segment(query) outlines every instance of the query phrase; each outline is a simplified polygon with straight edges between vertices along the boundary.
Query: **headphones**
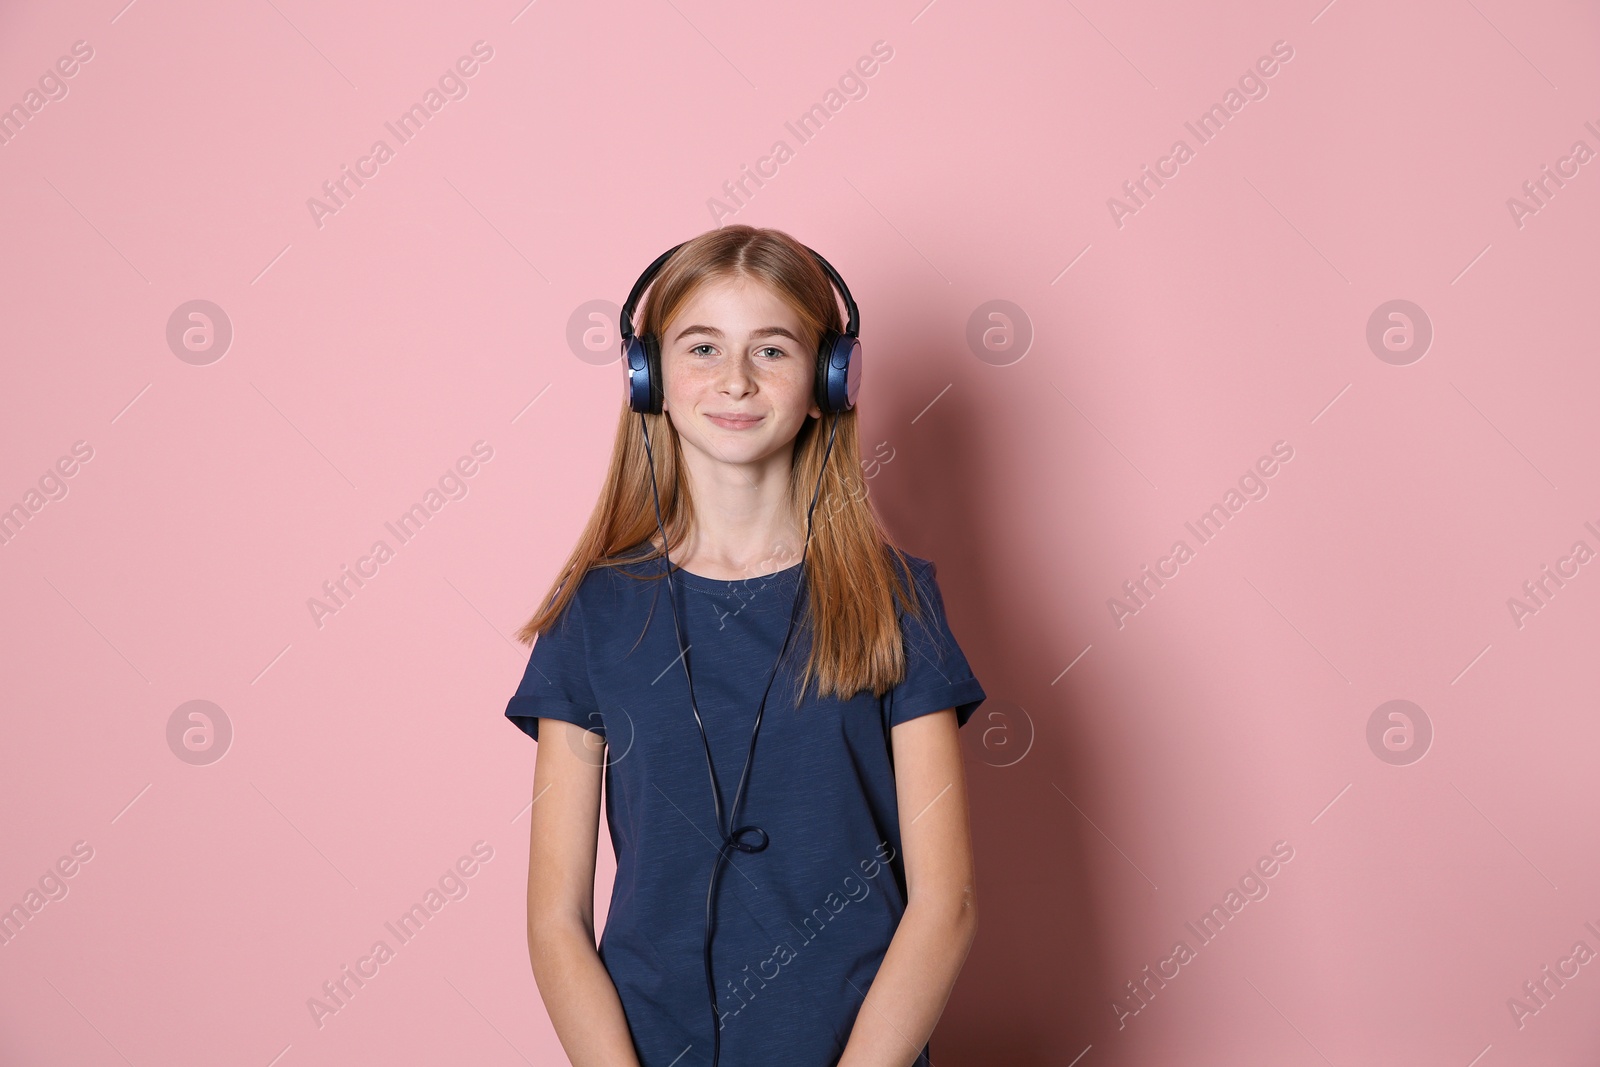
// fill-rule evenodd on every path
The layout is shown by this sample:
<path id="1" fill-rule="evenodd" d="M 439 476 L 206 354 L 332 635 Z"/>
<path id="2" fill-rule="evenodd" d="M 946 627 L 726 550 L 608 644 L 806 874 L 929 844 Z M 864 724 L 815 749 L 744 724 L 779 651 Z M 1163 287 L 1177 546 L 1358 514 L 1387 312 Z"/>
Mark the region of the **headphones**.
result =
<path id="1" fill-rule="evenodd" d="M 811 505 L 806 513 L 806 535 L 788 627 L 756 713 L 745 765 L 731 806 L 725 819 L 722 795 L 704 726 L 695 701 L 688 652 L 678 620 L 678 611 L 648 427 L 644 414 L 661 414 L 663 386 L 659 339 L 650 333 L 634 337 L 631 317 L 641 294 L 679 245 L 658 256 L 637 280 L 621 312 L 622 353 L 626 357 L 631 411 L 638 413 L 645 444 L 673 618 L 692 711 L 702 737 L 721 842 L 709 879 L 703 949 L 704 970 L 713 1024 L 712 1067 L 719 1067 L 721 1027 L 713 973 L 712 942 L 716 925 L 717 889 L 723 867 L 732 852 L 759 853 L 769 846 L 767 831 L 755 825 L 735 826 L 748 783 L 766 699 L 790 642 L 803 591 L 807 586 L 805 560 L 809 547 L 814 512 L 841 413 L 853 409 L 860 383 L 861 347 L 857 335 L 859 320 L 857 306 L 841 277 L 821 256 L 808 248 L 844 299 L 849 317 L 843 334 L 825 328 L 818 347 L 814 396 L 823 413 L 834 416 Z"/>
<path id="2" fill-rule="evenodd" d="M 859 319 L 857 306 L 847 286 L 836 270 L 819 254 L 808 248 L 844 301 L 849 316 L 843 334 L 824 328 L 818 347 L 814 397 L 823 414 L 835 414 L 853 409 L 859 388 L 862 363 L 861 345 L 858 339 Z M 621 347 L 626 364 L 628 391 L 631 411 L 658 415 L 662 412 L 663 381 L 659 338 L 650 331 L 636 337 L 633 331 L 633 315 L 640 297 L 666 261 L 681 247 L 681 243 L 657 257 L 644 271 L 634 285 L 620 313 Z"/>

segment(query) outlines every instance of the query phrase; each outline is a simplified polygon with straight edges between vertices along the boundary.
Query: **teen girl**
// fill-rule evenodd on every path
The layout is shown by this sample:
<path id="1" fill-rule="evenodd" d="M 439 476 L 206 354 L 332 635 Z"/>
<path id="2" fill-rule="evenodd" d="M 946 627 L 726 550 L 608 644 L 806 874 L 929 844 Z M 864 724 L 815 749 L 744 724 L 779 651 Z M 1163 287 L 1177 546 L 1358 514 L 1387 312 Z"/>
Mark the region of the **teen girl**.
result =
<path id="1" fill-rule="evenodd" d="M 623 310 L 630 382 L 601 499 L 543 606 L 518 635 L 536 644 L 506 716 L 539 743 L 533 780 L 527 933 L 534 978 L 565 1051 L 576 1067 L 904 1067 L 928 1064 L 928 1042 L 975 936 L 975 884 L 958 729 L 986 697 L 948 626 L 933 564 L 894 547 L 867 502 L 853 406 L 861 359 L 854 302 L 831 266 L 784 232 L 732 224 L 692 239 L 651 264 Z M 602 786 L 617 870 L 605 929 L 596 947 L 592 904 Z M 829 277 L 839 286 L 852 320 L 843 325 Z M 648 284 L 635 340 L 632 307 Z"/>

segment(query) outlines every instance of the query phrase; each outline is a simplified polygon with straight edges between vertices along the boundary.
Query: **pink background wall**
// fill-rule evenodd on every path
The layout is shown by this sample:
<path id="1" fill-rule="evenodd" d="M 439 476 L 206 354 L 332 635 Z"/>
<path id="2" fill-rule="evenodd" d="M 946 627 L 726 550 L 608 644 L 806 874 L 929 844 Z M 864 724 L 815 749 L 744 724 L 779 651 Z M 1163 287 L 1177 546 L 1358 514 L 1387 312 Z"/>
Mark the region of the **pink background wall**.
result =
<path id="1" fill-rule="evenodd" d="M 6 626 L 0 906 L 45 902 L 0 949 L 0 1059 L 9 1064 L 563 1063 L 533 982 L 522 929 L 533 744 L 502 717 L 529 653 L 512 639 L 585 521 L 605 465 L 622 385 L 611 335 L 583 347 L 590 301 L 607 317 L 652 256 L 722 221 L 781 227 L 826 254 L 852 285 L 864 313 L 863 451 L 892 455 L 869 484 L 880 512 L 907 549 L 936 560 L 954 627 L 991 699 L 964 732 L 984 908 L 979 939 L 933 1043 L 940 1064 L 1578 1065 L 1600 1058 L 1600 961 L 1600 908 L 1596 685 L 1600 677 L 1600 426 L 1594 316 L 1600 195 L 1600 13 L 1580 3 L 1008 4 L 461 3 L 113 1 L 0 7 L 0 104 L 24 106 L 0 147 L 4 221 L 0 507 L 25 515 L 0 547 Z M 880 41 L 891 52 L 806 144 L 786 129 Z M 395 957 L 320 1026 L 307 1003 L 382 938 Z M 318 618 L 309 605 L 380 539 L 395 551 L 343 606 Z M 781 139 L 793 156 L 718 219 L 709 203 Z M 408 944 L 384 927 L 441 882 L 456 894 Z M 1187 928 L 1242 883 L 1253 895 L 1209 943 Z M 406 143 L 384 127 L 442 83 L 438 112 Z M 357 165 L 370 175 L 335 212 L 306 202 Z M 403 544 L 385 527 L 438 489 L 426 528 Z M 1230 121 L 1206 143 L 1185 127 L 1220 102 Z M 1204 544 L 1186 525 L 1220 503 L 1227 524 Z M 195 300 L 209 301 L 212 332 L 182 339 Z M 1149 566 L 1169 576 L 1136 602 L 1123 589 Z M 1275 846 L 1292 858 L 1248 879 Z"/>

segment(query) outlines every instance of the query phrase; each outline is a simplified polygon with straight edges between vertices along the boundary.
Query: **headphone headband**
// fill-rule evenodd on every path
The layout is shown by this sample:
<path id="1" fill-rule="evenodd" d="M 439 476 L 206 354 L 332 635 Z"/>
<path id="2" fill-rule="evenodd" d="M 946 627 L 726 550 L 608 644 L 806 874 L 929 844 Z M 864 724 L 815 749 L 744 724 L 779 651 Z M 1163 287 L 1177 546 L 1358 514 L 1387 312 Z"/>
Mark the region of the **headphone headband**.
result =
<path id="1" fill-rule="evenodd" d="M 625 343 L 634 337 L 632 320 L 636 304 L 646 288 L 653 279 L 667 259 L 681 247 L 684 242 L 674 246 L 658 256 L 638 278 L 622 308 L 620 315 L 621 338 Z"/>

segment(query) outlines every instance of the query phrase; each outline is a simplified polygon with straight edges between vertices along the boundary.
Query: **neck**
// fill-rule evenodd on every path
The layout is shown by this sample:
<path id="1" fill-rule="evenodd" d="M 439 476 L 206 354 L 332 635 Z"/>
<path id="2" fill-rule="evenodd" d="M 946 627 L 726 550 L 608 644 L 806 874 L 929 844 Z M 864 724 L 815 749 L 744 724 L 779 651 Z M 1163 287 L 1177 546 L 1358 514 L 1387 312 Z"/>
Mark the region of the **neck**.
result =
<path id="1" fill-rule="evenodd" d="M 695 574 L 732 580 L 762 575 L 798 564 L 805 541 L 804 515 L 795 516 L 791 505 L 790 488 L 793 448 L 778 451 L 755 463 L 739 464 L 720 462 L 693 449 L 685 449 L 685 473 L 696 519 L 683 544 L 672 551 L 672 562 Z M 659 535 L 651 540 L 659 546 Z"/>

